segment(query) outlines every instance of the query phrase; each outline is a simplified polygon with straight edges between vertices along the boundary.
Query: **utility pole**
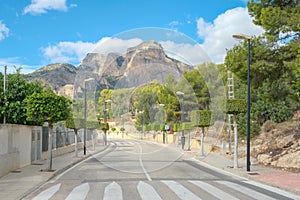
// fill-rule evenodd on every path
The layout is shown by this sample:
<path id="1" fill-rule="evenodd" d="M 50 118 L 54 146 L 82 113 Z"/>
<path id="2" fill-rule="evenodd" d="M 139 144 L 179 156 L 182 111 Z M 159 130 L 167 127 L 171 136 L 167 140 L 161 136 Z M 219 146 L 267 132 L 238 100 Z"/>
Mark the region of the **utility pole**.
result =
<path id="1" fill-rule="evenodd" d="M 3 92 L 4 90 L 4 95 L 6 98 L 6 78 L 7 70 L 7 66 L 4 66 L 4 87 Z M 6 114 L 4 111 L 3 118 L 3 124 L 6 124 Z"/>
<path id="2" fill-rule="evenodd" d="M 228 82 L 228 99 L 233 99 L 234 97 L 234 81 L 233 74 L 232 72 L 228 70 L 227 72 Z M 228 138 L 229 144 L 228 142 L 229 146 L 229 154 L 232 154 L 231 139 L 231 133 L 233 132 L 232 130 L 233 124 L 232 122 L 234 121 L 233 114 L 228 114 Z"/>

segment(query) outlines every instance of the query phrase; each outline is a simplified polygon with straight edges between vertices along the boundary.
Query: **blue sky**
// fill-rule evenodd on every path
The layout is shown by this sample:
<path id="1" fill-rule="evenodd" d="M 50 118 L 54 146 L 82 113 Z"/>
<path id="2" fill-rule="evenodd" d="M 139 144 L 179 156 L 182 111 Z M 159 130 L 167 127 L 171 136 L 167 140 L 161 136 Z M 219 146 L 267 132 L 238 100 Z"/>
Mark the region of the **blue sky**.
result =
<path id="1" fill-rule="evenodd" d="M 212 0 L 208 1 L 200 0 L 128 0 L 15 0 L 1 0 L 0 5 L 0 71 L 4 71 L 2 66 L 7 65 L 9 69 L 13 71 L 13 66 L 22 67 L 22 72 L 27 73 L 51 63 L 66 62 L 77 66 L 88 52 L 92 52 L 97 47 L 113 37 L 127 31 L 150 27 L 162 28 L 181 33 L 197 43 L 207 54 L 212 62 L 222 63 L 227 49 L 238 43 L 230 36 L 235 33 L 240 32 L 250 35 L 259 35 L 264 31 L 252 23 L 247 11 L 245 0 Z M 175 44 L 165 43 L 166 48 L 192 60 L 191 53 L 185 55 L 187 46 Z M 111 43 L 106 43 L 106 49 L 104 53 L 110 51 Z M 114 41 L 113 45 L 118 45 L 119 40 Z"/>

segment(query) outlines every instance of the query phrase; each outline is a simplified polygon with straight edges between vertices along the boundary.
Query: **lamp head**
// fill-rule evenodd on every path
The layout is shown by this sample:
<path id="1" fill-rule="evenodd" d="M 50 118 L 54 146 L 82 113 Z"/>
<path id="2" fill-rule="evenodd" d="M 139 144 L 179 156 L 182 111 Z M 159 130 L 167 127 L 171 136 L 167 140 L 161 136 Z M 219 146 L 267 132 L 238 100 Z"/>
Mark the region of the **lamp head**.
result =
<path id="1" fill-rule="evenodd" d="M 240 33 L 232 35 L 233 38 L 240 40 L 249 40 L 252 38 L 250 36 Z"/>

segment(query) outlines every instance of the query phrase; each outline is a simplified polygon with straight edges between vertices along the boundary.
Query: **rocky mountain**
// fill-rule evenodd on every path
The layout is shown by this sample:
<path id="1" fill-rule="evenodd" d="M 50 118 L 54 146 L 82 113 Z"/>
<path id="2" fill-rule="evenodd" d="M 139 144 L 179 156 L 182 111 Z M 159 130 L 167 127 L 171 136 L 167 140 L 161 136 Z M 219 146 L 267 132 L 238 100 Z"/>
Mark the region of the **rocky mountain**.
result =
<path id="1" fill-rule="evenodd" d="M 76 77 L 78 70 L 75 66 L 65 63 L 58 63 L 56 64 L 51 64 L 41 68 L 41 69 L 37 70 L 32 73 L 28 74 L 25 75 L 26 79 L 30 80 L 31 81 L 40 81 L 45 85 L 49 86 L 56 92 L 63 95 L 70 96 L 70 91 L 66 91 L 66 94 L 65 94 L 61 92 L 65 87 L 70 88 L 67 90 L 73 90 L 72 86 Z"/>
<path id="2" fill-rule="evenodd" d="M 51 86 L 57 93 L 72 97 L 73 86 L 75 82 L 79 83 L 78 87 L 83 87 L 84 79 L 83 74 L 92 74 L 91 76 L 100 84 L 102 88 L 116 88 L 132 87 L 142 85 L 154 80 L 164 81 L 164 77 L 168 74 L 172 74 L 178 80 L 184 70 L 188 70 L 192 67 L 167 56 L 162 47 L 159 43 L 152 41 L 146 41 L 134 47 L 128 48 L 126 54 L 122 55 L 117 53 L 109 53 L 108 55 L 104 55 L 96 53 L 88 53 L 79 66 L 77 67 L 67 64 L 54 64 L 48 65 L 26 76 L 30 80 L 40 80 L 44 83 Z M 83 79 L 81 80 L 74 80 L 76 79 Z"/>

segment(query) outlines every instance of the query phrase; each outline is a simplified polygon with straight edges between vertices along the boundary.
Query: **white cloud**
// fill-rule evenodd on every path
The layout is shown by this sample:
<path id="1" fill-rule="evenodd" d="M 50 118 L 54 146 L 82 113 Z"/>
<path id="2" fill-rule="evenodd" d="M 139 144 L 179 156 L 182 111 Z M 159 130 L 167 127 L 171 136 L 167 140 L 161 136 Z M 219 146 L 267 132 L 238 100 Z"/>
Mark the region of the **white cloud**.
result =
<path id="1" fill-rule="evenodd" d="M 31 0 L 31 4 L 25 7 L 23 11 L 24 14 L 29 14 L 36 15 L 45 13 L 49 10 L 56 10 L 63 11 L 67 11 L 66 0 Z"/>
<path id="2" fill-rule="evenodd" d="M 21 64 L 22 62 L 21 58 L 17 57 L 10 57 L 6 58 L 0 58 L 0 66 L 7 66 L 7 73 L 10 74 L 16 73 L 16 69 L 20 67 L 22 68 L 21 71 L 22 74 L 25 74 L 30 73 L 34 71 L 39 68 L 41 67 L 39 66 L 35 66 L 25 65 Z M 4 73 L 4 67 L 0 67 L 0 72 L 3 73 Z"/>
<path id="3" fill-rule="evenodd" d="M 140 44 L 143 41 L 139 39 L 134 39 L 124 40 L 117 38 L 104 37 L 96 43 L 77 41 L 79 42 L 60 42 L 56 45 L 51 45 L 45 48 L 41 48 L 45 58 L 52 63 L 79 63 L 83 60 L 87 53 L 91 53 L 91 52 L 103 54 L 105 55 L 109 53 L 114 52 L 122 54 L 126 53 L 127 48 Z"/>
<path id="4" fill-rule="evenodd" d="M 79 63 L 86 55 L 86 53 L 90 52 L 98 45 L 94 43 L 86 42 L 79 41 L 77 42 L 60 42 L 56 45 L 51 45 L 45 48 L 40 49 L 42 50 L 44 55 L 50 62 L 55 63 Z"/>
<path id="5" fill-rule="evenodd" d="M 197 24 L 198 33 L 199 37 L 205 41 L 201 45 L 211 58 L 213 62 L 218 63 L 223 63 L 226 54 L 226 50 L 231 48 L 238 42 L 232 38 L 232 35 L 236 33 L 243 33 L 250 36 L 259 35 L 263 33 L 263 29 L 260 27 L 253 24 L 251 17 L 248 13 L 247 8 L 238 7 L 230 10 L 228 10 L 224 13 L 218 16 L 212 23 L 208 23 L 202 18 L 198 19 Z"/>
<path id="6" fill-rule="evenodd" d="M 193 65 L 197 65 L 204 62 L 210 62 L 211 60 L 203 49 L 199 44 L 176 43 L 172 41 L 162 41 L 158 43 L 160 43 L 164 49 L 168 56 L 188 64 Z"/>
<path id="7" fill-rule="evenodd" d="M 0 41 L 7 37 L 9 33 L 9 30 L 4 23 L 2 23 L 1 19 L 0 21 Z"/>
<path id="8" fill-rule="evenodd" d="M 142 42 L 142 40 L 138 38 L 136 38 L 125 40 L 118 38 L 113 38 L 105 37 L 107 38 L 102 38 L 98 43 L 97 47 L 95 48 L 93 52 L 96 52 L 102 54 L 107 54 L 113 52 L 123 54 L 125 54 L 127 49 L 138 45 Z"/>

